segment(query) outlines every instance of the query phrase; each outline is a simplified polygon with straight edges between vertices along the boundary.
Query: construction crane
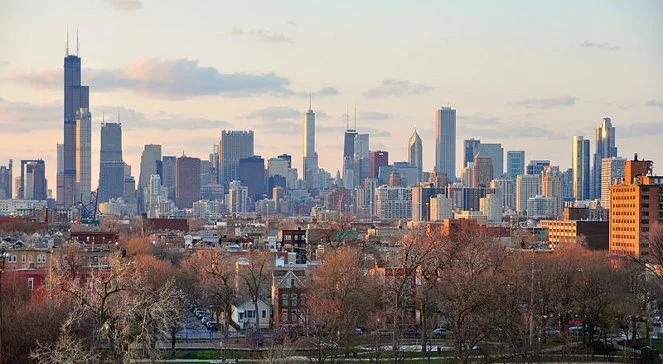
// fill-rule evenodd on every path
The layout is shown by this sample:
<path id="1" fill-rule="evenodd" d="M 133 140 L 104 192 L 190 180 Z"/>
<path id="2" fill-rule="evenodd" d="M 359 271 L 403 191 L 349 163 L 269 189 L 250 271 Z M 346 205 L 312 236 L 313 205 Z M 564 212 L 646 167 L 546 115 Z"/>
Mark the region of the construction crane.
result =
<path id="1" fill-rule="evenodd" d="M 98 201 L 98 189 L 91 192 L 90 195 L 89 201 L 86 203 L 81 200 L 77 203 L 77 207 L 79 211 L 80 217 L 80 222 L 84 224 L 89 224 L 98 225 L 97 215 Z"/>

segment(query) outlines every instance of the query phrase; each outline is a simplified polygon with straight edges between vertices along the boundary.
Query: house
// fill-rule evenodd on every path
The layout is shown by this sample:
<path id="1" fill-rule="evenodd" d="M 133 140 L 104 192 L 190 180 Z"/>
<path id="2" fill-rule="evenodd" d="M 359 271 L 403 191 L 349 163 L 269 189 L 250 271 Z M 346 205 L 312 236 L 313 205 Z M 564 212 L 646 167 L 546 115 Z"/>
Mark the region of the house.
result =
<path id="1" fill-rule="evenodd" d="M 302 325 L 305 321 L 305 306 L 306 288 L 308 281 L 307 266 L 289 267 L 278 268 L 273 271 L 272 278 L 272 305 L 274 313 L 273 317 L 274 325 L 278 327 L 285 325 Z"/>
<path id="2" fill-rule="evenodd" d="M 303 264 L 307 262 L 307 252 L 308 248 L 306 238 L 306 230 L 301 229 L 299 226 L 296 230 L 281 230 L 279 233 L 279 238 L 281 242 L 281 246 L 282 250 L 294 252 L 297 254 L 297 264 Z"/>
<path id="3" fill-rule="evenodd" d="M 231 316 L 232 320 L 238 324 L 240 329 L 245 330 L 243 329 L 255 328 L 256 324 L 256 313 L 254 304 L 251 299 L 246 299 L 237 305 L 232 305 L 232 312 Z M 270 327 L 271 307 L 260 299 L 258 302 L 259 329 L 267 329 Z"/>

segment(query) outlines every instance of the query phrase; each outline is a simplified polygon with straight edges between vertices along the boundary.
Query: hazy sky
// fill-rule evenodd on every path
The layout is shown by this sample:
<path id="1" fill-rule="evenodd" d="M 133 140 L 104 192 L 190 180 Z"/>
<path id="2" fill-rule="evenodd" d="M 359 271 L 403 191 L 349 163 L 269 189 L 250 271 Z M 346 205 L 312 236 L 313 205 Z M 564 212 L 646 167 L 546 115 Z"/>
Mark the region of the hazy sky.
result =
<path id="1" fill-rule="evenodd" d="M 358 131 L 370 133 L 371 149 L 388 149 L 391 161 L 406 159 L 406 143 L 415 126 L 423 139 L 425 170 L 434 165 L 434 113 L 438 107 L 450 105 L 457 109 L 457 167 L 461 164 L 463 139 L 473 136 L 487 142 L 501 142 L 506 150 L 525 149 L 527 159 L 549 159 L 563 168 L 570 167 L 572 135 L 593 138 L 601 117 L 612 117 L 620 155 L 631 158 L 634 152 L 655 161 L 655 170 L 662 174 L 663 152 L 663 1 L 329 1 L 259 1 L 89 0 L 65 1 L 0 0 L 0 161 L 45 158 L 50 189 L 55 190 L 55 145 L 63 140 L 62 72 L 66 27 L 70 34 L 70 51 L 75 52 L 75 29 L 79 29 L 84 83 L 89 85 L 93 120 L 93 187 L 98 181 L 99 125 L 104 111 L 107 121 L 116 121 L 117 110 L 121 112 L 125 158 L 136 178 L 142 144 L 161 143 L 165 154 L 206 157 L 223 129 L 255 129 L 256 153 L 266 158 L 285 152 L 291 154 L 301 176 L 302 126 L 310 92 L 317 115 L 317 148 L 321 166 L 334 174 L 341 164 L 345 110 L 357 108 Z"/>

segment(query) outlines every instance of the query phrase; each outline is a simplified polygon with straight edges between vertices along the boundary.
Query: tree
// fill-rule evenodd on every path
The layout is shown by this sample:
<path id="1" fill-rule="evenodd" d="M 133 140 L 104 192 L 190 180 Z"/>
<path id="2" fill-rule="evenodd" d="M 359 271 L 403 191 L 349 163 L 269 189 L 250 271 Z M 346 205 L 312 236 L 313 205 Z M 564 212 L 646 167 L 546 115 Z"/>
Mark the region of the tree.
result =
<path id="1" fill-rule="evenodd" d="M 242 287 L 252 302 L 254 306 L 256 322 L 256 330 L 260 330 L 260 318 L 258 302 L 266 295 L 266 291 L 271 283 L 271 276 L 273 268 L 273 257 L 268 251 L 250 251 L 246 260 L 239 261 L 239 276 L 241 281 Z"/>

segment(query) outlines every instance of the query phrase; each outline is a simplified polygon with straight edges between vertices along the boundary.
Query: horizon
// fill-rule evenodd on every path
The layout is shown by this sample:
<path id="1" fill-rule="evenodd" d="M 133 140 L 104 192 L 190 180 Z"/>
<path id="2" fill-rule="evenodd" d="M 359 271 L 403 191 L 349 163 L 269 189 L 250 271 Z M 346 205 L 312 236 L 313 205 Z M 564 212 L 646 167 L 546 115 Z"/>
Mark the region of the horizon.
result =
<path id="1" fill-rule="evenodd" d="M 0 148 L 0 162 L 44 158 L 50 187 L 55 193 L 55 145 L 62 142 L 62 60 L 67 26 L 70 34 L 70 51 L 78 28 L 83 84 L 90 86 L 90 111 L 92 115 L 92 188 L 99 184 L 99 129 L 104 113 L 107 123 L 121 115 L 124 157 L 136 179 L 143 144 L 161 144 L 164 156 L 185 154 L 206 160 L 222 130 L 255 130 L 256 154 L 266 159 L 287 152 L 302 177 L 303 122 L 311 93 L 316 117 L 316 145 L 321 167 L 334 176 L 341 167 L 346 111 L 357 107 L 357 130 L 370 134 L 370 149 L 390 152 L 390 162 L 406 160 L 406 144 L 415 127 L 423 141 L 424 171 L 434 169 L 434 112 L 444 105 L 457 109 L 456 172 L 461 172 L 463 139 L 502 144 L 504 150 L 525 150 L 527 161 L 546 158 L 562 169 L 570 168 L 572 136 L 581 135 L 590 139 L 594 153 L 595 130 L 604 116 L 612 118 L 619 155 L 629 160 L 635 154 L 658 163 L 663 155 L 660 138 L 663 133 L 663 44 L 663 27 L 655 15 L 663 13 L 663 3 L 652 1 L 621 3 L 588 2 L 571 9 L 570 2 L 554 5 L 502 3 L 503 17 L 490 13 L 497 6 L 486 2 L 467 4 L 388 4 L 370 7 L 367 1 L 351 11 L 341 4 L 320 4 L 304 10 L 294 2 L 261 5 L 265 12 L 253 12 L 251 4 L 209 4 L 209 11 L 202 13 L 176 3 L 141 1 L 99 1 L 81 6 L 74 1 L 52 4 L 10 1 L 2 5 L 5 22 L 0 40 L 14 53 L 0 56 L 0 112 L 5 142 Z M 175 30 L 163 16 L 176 9 L 181 12 L 182 22 Z M 374 22 L 366 23 L 361 13 L 374 15 Z M 595 15 L 583 18 L 582 6 Z M 122 22 L 121 29 L 104 25 Z M 453 17 L 436 17 L 441 11 Z M 162 35 L 153 36 L 152 28 Z"/>

